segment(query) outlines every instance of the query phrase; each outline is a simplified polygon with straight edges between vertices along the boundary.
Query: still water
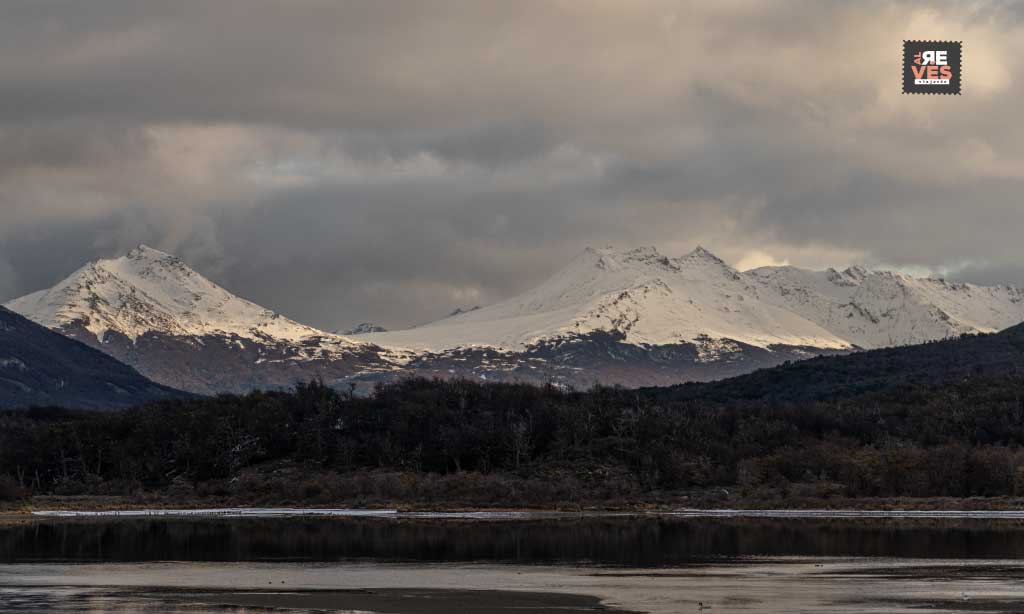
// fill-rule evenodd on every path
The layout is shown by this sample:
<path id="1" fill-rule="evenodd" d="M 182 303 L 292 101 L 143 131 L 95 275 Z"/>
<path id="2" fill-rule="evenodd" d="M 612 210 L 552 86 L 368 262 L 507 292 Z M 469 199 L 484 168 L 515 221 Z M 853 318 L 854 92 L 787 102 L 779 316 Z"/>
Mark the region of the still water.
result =
<path id="1" fill-rule="evenodd" d="M 473 520 L 342 517 L 338 518 L 238 518 L 28 519 L 0 524 L 0 612 L 21 614 L 49 612 L 265 612 L 269 610 L 402 613 L 467 612 L 518 614 L 597 611 L 672 612 L 976 612 L 1024 612 L 1024 520 L 913 520 L 614 517 Z"/>

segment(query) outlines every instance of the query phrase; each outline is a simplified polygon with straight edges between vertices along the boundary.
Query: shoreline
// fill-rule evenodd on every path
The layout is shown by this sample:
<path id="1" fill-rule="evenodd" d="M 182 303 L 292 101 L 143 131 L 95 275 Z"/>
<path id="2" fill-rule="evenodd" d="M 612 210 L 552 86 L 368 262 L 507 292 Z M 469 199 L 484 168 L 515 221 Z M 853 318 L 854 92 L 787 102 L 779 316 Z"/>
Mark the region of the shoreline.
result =
<path id="1" fill-rule="evenodd" d="M 630 511 L 545 511 L 525 510 L 503 511 L 489 510 L 467 511 L 405 511 L 393 509 L 313 508 L 290 507 L 284 508 L 239 507 L 235 508 L 130 509 L 118 510 L 37 510 L 29 512 L 26 516 L 41 519 L 94 518 L 224 518 L 230 519 L 253 518 L 374 518 L 405 520 L 533 520 L 587 518 L 620 518 L 624 517 L 725 519 L 746 518 L 783 519 L 854 519 L 861 520 L 880 519 L 1001 520 L 1024 520 L 1024 510 L 925 510 L 903 509 L 870 510 L 866 509 L 693 509 Z"/>
<path id="2" fill-rule="evenodd" d="M 891 524 L 926 525 L 935 523 L 968 526 L 973 523 L 995 523 L 1006 526 L 1024 525 L 1024 509 L 826 509 L 739 509 L 735 508 L 699 509 L 595 509 L 581 510 L 495 509 L 437 509 L 428 511 L 407 509 L 317 508 L 292 507 L 174 508 L 148 508 L 140 507 L 118 509 L 34 509 L 0 512 L 0 526 L 49 523 L 160 521 L 170 522 L 255 521 L 356 521 L 409 523 L 529 523 L 590 521 L 687 522 L 755 523 L 760 522 L 805 523 L 850 523 L 869 526 Z"/>
<path id="3" fill-rule="evenodd" d="M 944 559 L 931 561 L 816 558 L 790 561 L 756 560 L 737 565 L 608 568 L 599 566 L 529 566 L 509 564 L 336 563 L 312 566 L 264 562 L 225 564 L 162 562 L 141 569 L 134 564 L 18 565 L 0 571 L 0 586 L 44 596 L 53 589 L 66 601 L 69 587 L 81 595 L 118 600 L 127 607 L 142 603 L 217 609 L 228 607 L 313 608 L 425 614 L 454 611 L 507 612 L 512 604 L 517 611 L 530 614 L 553 614 L 570 610 L 666 614 L 702 611 L 705 603 L 715 611 L 755 610 L 774 614 L 794 611 L 887 613 L 895 611 L 994 612 L 1019 612 L 1024 599 L 1018 580 L 1023 564 L 1015 560 L 984 560 L 965 567 L 959 559 Z"/>
<path id="4" fill-rule="evenodd" d="M 48 512 L 52 515 L 71 512 L 120 513 L 127 515 L 138 512 L 164 513 L 185 510 L 235 510 L 258 509 L 303 510 L 314 516 L 317 511 L 349 510 L 368 515 L 400 514 L 406 516 L 438 514 L 484 514 L 573 516 L 578 515 L 622 515 L 669 514 L 696 516 L 767 516 L 784 514 L 788 516 L 838 514 L 883 516 L 898 512 L 925 515 L 959 514 L 1018 513 L 1024 518 L 1024 497 L 927 498 L 812 498 L 761 499 L 738 496 L 713 496 L 709 493 L 699 493 L 689 496 L 657 496 L 647 500 L 556 502 L 542 505 L 516 502 L 481 505 L 475 502 L 455 500 L 396 500 L 355 498 L 351 499 L 308 501 L 270 498 L 265 499 L 185 497 L 175 498 L 161 494 L 144 493 L 137 495 L 86 495 L 70 496 L 42 495 L 0 504 L 0 519 L 18 517 L 37 517 L 36 512 Z"/>

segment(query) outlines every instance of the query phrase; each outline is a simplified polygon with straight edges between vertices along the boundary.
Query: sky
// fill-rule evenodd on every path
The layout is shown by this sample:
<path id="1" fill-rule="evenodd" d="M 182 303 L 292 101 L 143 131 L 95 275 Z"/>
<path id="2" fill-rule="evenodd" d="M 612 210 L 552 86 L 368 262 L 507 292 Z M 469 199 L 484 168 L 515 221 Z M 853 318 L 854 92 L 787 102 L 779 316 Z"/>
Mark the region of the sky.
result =
<path id="1" fill-rule="evenodd" d="M 671 257 L 702 245 L 738 268 L 784 263 L 813 268 L 862 264 L 983 283 L 1024 284 L 1024 123 L 1017 120 L 1024 89 L 1024 8 L 1011 2 L 569 0 L 359 1 L 329 0 L 88 0 L 5 0 L 0 7 L 0 302 L 52 285 L 91 259 L 119 255 L 142 243 L 176 254 L 228 290 L 306 323 L 333 331 L 367 320 L 393 329 L 431 321 L 457 308 L 495 302 L 538 284 L 586 247 L 654 246 Z M 903 39 L 964 41 L 963 96 L 901 95 L 901 51 Z"/>

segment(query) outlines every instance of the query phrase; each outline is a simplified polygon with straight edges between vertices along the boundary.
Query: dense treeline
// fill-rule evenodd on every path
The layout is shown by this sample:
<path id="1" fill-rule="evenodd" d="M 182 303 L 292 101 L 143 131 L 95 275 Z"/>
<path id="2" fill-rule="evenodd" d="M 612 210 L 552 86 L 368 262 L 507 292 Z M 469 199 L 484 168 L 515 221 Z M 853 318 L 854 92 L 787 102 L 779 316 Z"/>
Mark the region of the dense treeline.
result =
<path id="1" fill-rule="evenodd" d="M 338 474 L 382 470 L 437 476 L 498 475 L 537 480 L 580 479 L 585 488 L 618 479 L 613 489 L 635 496 L 648 492 L 722 487 L 758 498 L 796 493 L 819 496 L 1024 496 L 1024 378 L 1006 377 L 996 379 L 973 378 L 942 387 L 907 387 L 897 393 L 830 402 L 784 402 L 668 400 L 634 391 L 600 387 L 584 392 L 526 385 L 414 379 L 380 386 L 372 397 L 358 397 L 315 383 L 299 386 L 293 393 L 271 392 L 159 403 L 126 411 L 93 413 L 43 409 L 0 414 L 0 495 L 128 493 L 233 481 L 244 471 L 286 461 L 313 474 Z"/>

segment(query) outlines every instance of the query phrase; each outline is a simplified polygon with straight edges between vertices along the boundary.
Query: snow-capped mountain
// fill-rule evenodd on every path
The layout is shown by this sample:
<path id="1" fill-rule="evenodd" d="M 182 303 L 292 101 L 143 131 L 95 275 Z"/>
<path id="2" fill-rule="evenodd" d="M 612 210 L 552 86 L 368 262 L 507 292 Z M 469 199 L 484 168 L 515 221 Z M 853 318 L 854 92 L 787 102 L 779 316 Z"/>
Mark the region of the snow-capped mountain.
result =
<path id="1" fill-rule="evenodd" d="M 810 356 L 924 342 L 968 333 L 996 331 L 1024 321 L 1024 291 L 1004 286 L 984 287 L 854 267 L 844 270 L 809 271 L 790 267 L 765 267 L 741 273 L 701 247 L 677 259 L 664 256 L 651 247 L 624 251 L 588 249 L 538 287 L 499 303 L 454 313 L 436 322 L 408 330 L 379 332 L 370 324 L 353 330 L 357 338 L 328 333 L 301 324 L 229 293 L 170 255 L 142 246 L 119 258 L 89 263 L 52 288 L 13 301 L 6 306 L 36 321 L 103 350 L 160 383 L 196 392 L 242 391 L 258 387 L 280 387 L 317 376 L 328 382 L 374 381 L 412 374 L 443 377 L 461 376 L 505 380 L 550 381 L 586 386 L 596 382 L 632 385 L 655 385 L 722 378 Z"/>
<path id="2" fill-rule="evenodd" d="M 544 340 L 573 337 L 598 331 L 623 333 L 625 342 L 640 345 L 663 345 L 725 339 L 766 348 L 775 345 L 803 346 L 849 350 L 853 344 L 773 301 L 762 300 L 751 281 L 701 247 L 681 258 L 666 258 L 650 247 L 624 252 L 588 249 L 543 284 L 518 296 L 487 307 L 460 313 L 418 328 L 366 336 L 375 343 L 421 351 L 435 351 L 461 347 L 490 347 L 507 350 L 520 350 Z"/>
<path id="3" fill-rule="evenodd" d="M 290 384 L 297 377 L 307 377 L 348 375 L 356 369 L 375 369 L 380 365 L 376 349 L 343 336 L 330 334 L 302 324 L 234 295 L 196 272 L 176 257 L 142 245 L 122 257 L 91 262 L 51 288 L 12 301 L 5 306 L 37 322 L 103 350 L 134 367 L 152 380 L 198 392 L 220 392 Z"/>
<path id="4" fill-rule="evenodd" d="M 810 271 L 791 267 L 765 267 L 741 273 L 701 247 L 682 257 L 669 258 L 648 247 L 624 252 L 588 249 L 540 286 L 505 301 L 408 330 L 360 336 L 361 340 L 392 348 L 403 348 L 418 357 L 408 366 L 429 374 L 444 375 L 444 371 L 503 379 L 530 377 L 534 373 L 578 383 L 598 380 L 632 384 L 664 384 L 690 379 L 714 379 L 817 354 L 920 343 L 970 333 L 997 331 L 1024 321 L 1024 291 L 1007 286 L 986 287 L 853 267 L 843 270 Z"/>
<path id="5" fill-rule="evenodd" d="M 865 349 L 914 344 L 966 334 L 999 331 L 1024 321 L 1024 290 L 1007 286 L 980 286 L 931 278 L 915 278 L 906 274 L 884 271 L 871 272 L 857 265 L 843 270 L 809 271 L 787 266 L 752 269 L 742 275 L 758 288 L 764 300 L 789 310 L 819 325 L 852 344 Z"/>
<path id="6" fill-rule="evenodd" d="M 764 267 L 745 272 L 737 271 L 701 247 L 680 258 L 667 258 L 651 247 L 622 252 L 589 249 L 541 285 L 518 296 L 487 307 L 455 315 L 417 328 L 362 337 L 378 344 L 433 352 L 462 347 L 487 347 L 517 351 L 541 341 L 583 335 L 597 331 L 621 333 L 627 343 L 649 346 L 724 340 L 765 348 L 781 345 L 843 350 L 919 343 L 967 333 L 992 332 L 1024 321 L 1024 290 L 1005 286 L 987 287 L 935 279 L 919 279 L 901 273 L 872 272 L 858 266 L 843 270 L 810 271 L 791 267 Z"/>
<path id="7" fill-rule="evenodd" d="M 254 341 L 299 342 L 315 339 L 317 350 L 347 349 L 360 344 L 341 336 L 328 335 L 316 329 L 303 325 L 234 295 L 197 273 L 178 258 L 142 244 L 121 258 L 90 262 L 52 288 L 34 293 L 10 302 L 8 308 L 31 316 L 36 322 L 56 329 L 78 322 L 101 342 L 110 333 L 116 333 L 134 341 L 143 334 L 157 332 L 177 336 L 226 335 Z"/>

